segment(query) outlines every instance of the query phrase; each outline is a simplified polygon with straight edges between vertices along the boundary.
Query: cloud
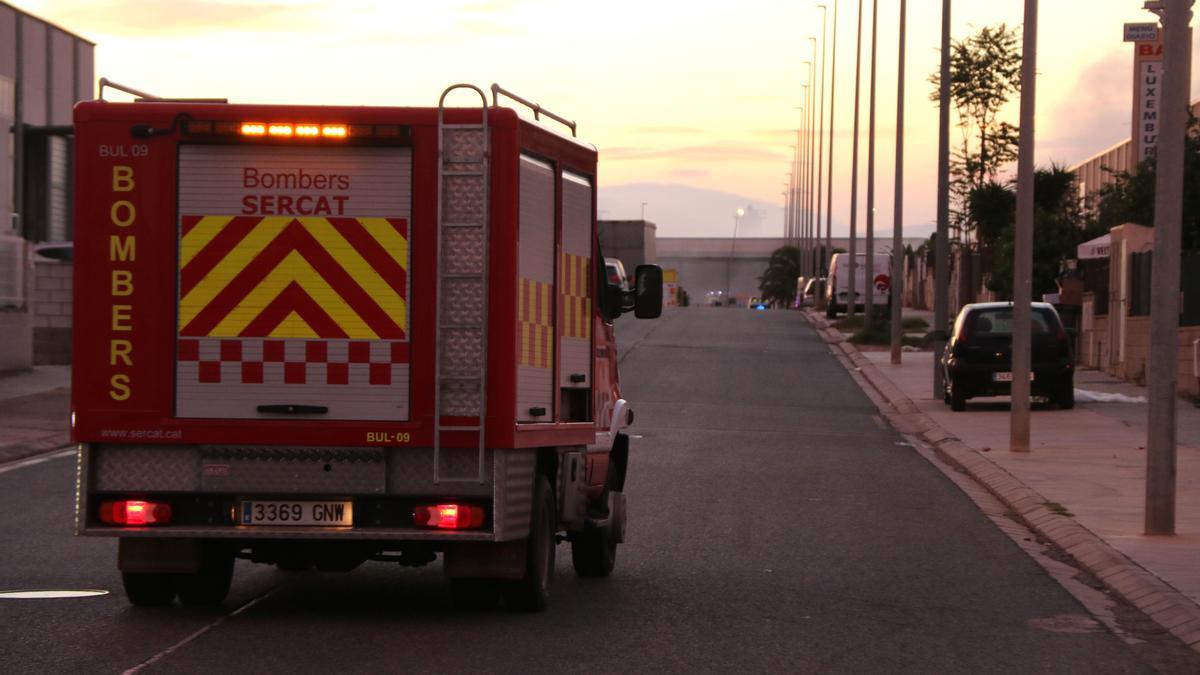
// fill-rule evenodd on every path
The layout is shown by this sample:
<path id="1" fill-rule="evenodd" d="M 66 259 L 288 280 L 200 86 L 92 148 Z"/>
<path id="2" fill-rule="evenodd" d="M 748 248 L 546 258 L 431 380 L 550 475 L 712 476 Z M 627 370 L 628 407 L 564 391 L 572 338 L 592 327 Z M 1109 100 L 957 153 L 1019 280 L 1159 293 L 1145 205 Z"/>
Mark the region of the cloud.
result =
<path id="1" fill-rule="evenodd" d="M 712 172 L 707 170 L 699 169 L 675 169 L 669 173 L 673 176 L 686 179 L 701 178 L 706 178 L 712 176 Z"/>
<path id="2" fill-rule="evenodd" d="M 713 161 L 786 162 L 789 158 L 785 153 L 734 144 L 710 144 L 685 147 L 654 149 L 627 147 L 617 147 L 604 149 L 600 152 L 606 161 L 634 161 L 668 159 L 691 161 Z"/>
<path id="3" fill-rule="evenodd" d="M 1052 155 L 1051 159 L 1068 164 L 1073 164 L 1103 150 L 1128 137 L 1130 120 L 1131 76 L 1113 77 L 1114 73 L 1125 75 L 1130 74 L 1130 56 L 1123 52 L 1113 52 L 1081 69 L 1073 84 L 1065 94 L 1060 97 L 1050 116 L 1043 115 L 1041 119 L 1049 119 L 1044 132 L 1038 128 L 1037 152 L 1041 156 Z"/>
<path id="4" fill-rule="evenodd" d="M 639 134 L 656 135 L 698 135 L 708 133 L 708 130 L 697 127 L 673 126 L 660 126 L 658 127 L 645 127 L 633 129 L 633 133 Z"/>
<path id="5" fill-rule="evenodd" d="M 172 0 L 168 2 L 146 2 L 142 0 L 109 0 L 105 2 L 74 2 L 57 10 L 55 19 L 66 25 L 86 26 L 88 31 L 126 36 L 133 35 L 194 34 L 198 32 L 285 32 L 297 30 L 318 30 L 321 25 L 319 14 L 323 11 L 318 3 L 298 4 L 279 1 L 257 2 L 228 2 L 217 0 Z"/>

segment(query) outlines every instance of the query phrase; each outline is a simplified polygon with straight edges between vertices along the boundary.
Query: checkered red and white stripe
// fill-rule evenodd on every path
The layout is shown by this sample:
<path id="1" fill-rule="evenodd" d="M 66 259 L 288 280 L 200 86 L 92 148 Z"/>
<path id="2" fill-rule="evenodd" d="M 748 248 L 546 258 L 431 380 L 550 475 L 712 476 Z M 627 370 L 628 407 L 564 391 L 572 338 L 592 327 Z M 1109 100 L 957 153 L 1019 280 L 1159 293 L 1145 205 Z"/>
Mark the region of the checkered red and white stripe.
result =
<path id="1" fill-rule="evenodd" d="M 178 342 L 177 360 L 181 364 L 193 362 L 197 364 L 196 374 L 198 383 L 373 385 L 390 385 L 405 379 L 401 371 L 406 369 L 409 362 L 409 343 L 400 341 L 311 340 L 297 339 L 247 339 L 181 338 Z"/>

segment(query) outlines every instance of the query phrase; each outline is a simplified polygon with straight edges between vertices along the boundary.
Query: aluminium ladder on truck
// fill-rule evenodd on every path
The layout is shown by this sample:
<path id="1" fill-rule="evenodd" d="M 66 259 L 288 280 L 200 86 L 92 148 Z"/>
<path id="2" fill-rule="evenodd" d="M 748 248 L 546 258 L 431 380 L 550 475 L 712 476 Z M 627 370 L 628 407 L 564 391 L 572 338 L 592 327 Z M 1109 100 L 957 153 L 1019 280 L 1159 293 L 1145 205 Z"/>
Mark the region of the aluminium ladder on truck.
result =
<path id="1" fill-rule="evenodd" d="M 454 84 L 441 93 L 438 108 L 438 214 L 436 324 L 433 482 L 486 482 L 485 461 L 485 423 L 487 411 L 487 360 L 490 146 L 487 97 L 482 90 L 470 84 Z M 477 475 L 444 475 L 442 469 L 442 443 L 445 432 L 469 432 L 478 435 Z M 482 103 L 480 124 L 450 124 L 445 121 L 446 98 L 455 89 L 471 89 L 479 95 Z M 476 421 L 444 423 L 443 416 Z"/>

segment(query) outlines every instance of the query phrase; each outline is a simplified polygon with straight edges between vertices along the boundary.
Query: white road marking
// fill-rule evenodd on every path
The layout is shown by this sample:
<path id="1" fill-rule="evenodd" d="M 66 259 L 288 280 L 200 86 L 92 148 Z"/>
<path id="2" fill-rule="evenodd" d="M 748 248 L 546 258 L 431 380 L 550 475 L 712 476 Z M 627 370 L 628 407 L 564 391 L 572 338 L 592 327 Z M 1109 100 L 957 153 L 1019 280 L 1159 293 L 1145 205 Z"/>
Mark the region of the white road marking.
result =
<path id="1" fill-rule="evenodd" d="M 106 590 L 98 590 L 82 589 L 78 590 L 57 589 L 53 590 L 0 591 L 0 599 L 48 599 L 89 597 L 106 595 L 110 592 Z"/>
<path id="2" fill-rule="evenodd" d="M 75 456 L 76 450 L 73 446 L 50 454 L 39 455 L 2 464 L 0 464 L 0 474 L 43 463 L 51 460 L 69 456 Z"/>
<path id="3" fill-rule="evenodd" d="M 215 628 L 228 619 L 246 611 L 269 596 L 274 591 L 274 587 L 262 595 L 248 602 L 227 615 L 221 617 L 187 636 L 178 642 L 161 651 L 140 664 L 124 671 L 122 675 L 133 675 L 153 665 L 162 659 Z"/>

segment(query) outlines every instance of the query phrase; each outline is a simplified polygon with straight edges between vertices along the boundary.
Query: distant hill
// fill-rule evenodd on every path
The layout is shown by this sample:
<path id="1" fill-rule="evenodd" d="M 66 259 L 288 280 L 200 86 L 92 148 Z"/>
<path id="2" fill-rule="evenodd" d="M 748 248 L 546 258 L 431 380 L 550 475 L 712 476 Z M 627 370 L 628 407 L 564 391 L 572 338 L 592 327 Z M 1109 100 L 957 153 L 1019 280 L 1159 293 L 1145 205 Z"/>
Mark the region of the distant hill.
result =
<path id="1" fill-rule="evenodd" d="M 741 207 L 746 213 L 738 219 L 738 237 L 782 236 L 783 232 L 783 208 L 778 205 L 759 201 L 732 193 L 697 188 L 679 184 L 651 183 L 631 183 L 600 188 L 598 200 L 599 218 L 607 220 L 640 219 L 642 212 L 642 203 L 646 201 L 645 218 L 657 225 L 657 236 L 664 237 L 700 236 L 727 237 L 732 235 L 736 210 Z"/>
<path id="2" fill-rule="evenodd" d="M 738 237 L 778 237 L 784 235 L 784 211 L 783 206 L 760 201 L 738 194 L 671 183 L 629 183 L 600 187 L 598 200 L 599 218 L 605 220 L 629 220 L 642 218 L 642 203 L 646 202 L 645 219 L 656 224 L 658 237 L 732 237 L 735 211 L 741 207 L 747 214 L 738 219 Z M 905 236 L 927 238 L 932 230 L 932 225 L 908 223 L 905 228 Z M 839 220 L 836 208 L 832 228 L 834 237 L 847 237 L 849 232 L 848 224 Z M 865 226 L 860 211 L 859 234 L 863 234 Z M 891 237 L 890 220 L 888 216 L 885 236 Z"/>

